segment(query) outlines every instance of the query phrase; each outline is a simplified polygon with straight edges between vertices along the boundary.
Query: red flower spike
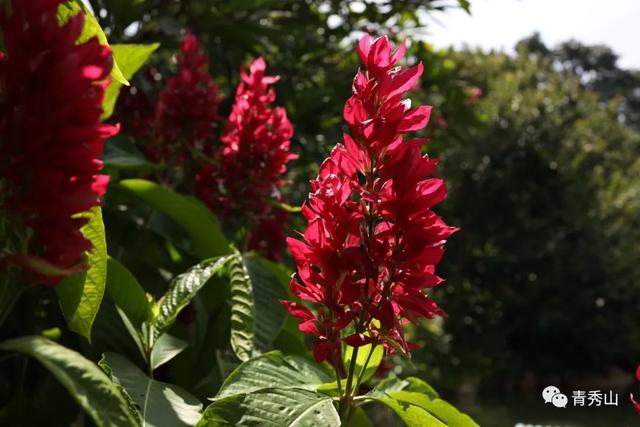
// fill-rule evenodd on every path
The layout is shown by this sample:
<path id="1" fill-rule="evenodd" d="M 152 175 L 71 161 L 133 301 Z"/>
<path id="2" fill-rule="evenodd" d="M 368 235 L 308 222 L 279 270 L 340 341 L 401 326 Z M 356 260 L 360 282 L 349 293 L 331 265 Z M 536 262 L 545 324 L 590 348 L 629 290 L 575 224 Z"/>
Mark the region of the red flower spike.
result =
<path id="1" fill-rule="evenodd" d="M 111 50 L 94 38 L 76 45 L 84 24 L 84 14 L 80 13 L 61 26 L 57 18 L 57 10 L 62 0 L 14 0 L 10 16 L 3 15 L 7 8 L 0 8 L 0 27 L 7 50 L 0 61 L 0 144 L 3 159 L 0 163 L 0 214 L 26 230 L 24 235 L 28 237 L 28 253 L 9 255 L 2 264 L 18 264 L 31 271 L 30 282 L 54 286 L 63 277 L 86 268 L 84 253 L 92 245 L 79 230 L 88 220 L 72 217 L 99 204 L 99 198 L 106 190 L 108 176 L 98 175 L 103 163 L 96 159 L 102 152 L 105 139 L 117 133 L 118 127 L 101 124 L 102 102 L 113 62 Z"/>
<path id="2" fill-rule="evenodd" d="M 200 44 L 195 35 L 189 32 L 183 38 L 180 45 L 180 53 L 177 59 L 179 71 L 177 75 L 167 80 L 166 84 L 157 99 L 153 120 L 153 136 L 147 154 L 151 160 L 179 166 L 189 166 L 193 163 L 195 152 L 205 151 L 210 148 L 215 125 L 219 118 L 218 109 L 221 99 L 218 94 L 218 87 L 209 72 L 207 56 L 201 51 Z M 138 103 L 145 101 L 138 99 Z"/>
<path id="3" fill-rule="evenodd" d="M 286 213 L 274 212 L 270 199 L 280 200 L 279 187 L 285 183 L 283 177 L 287 170 L 287 163 L 298 156 L 289 151 L 293 130 L 284 108 L 271 106 L 276 97 L 272 86 L 279 77 L 265 75 L 266 63 L 261 57 L 252 62 L 249 72 L 241 71 L 241 82 L 238 86 L 233 107 L 221 138 L 222 146 L 214 156 L 220 162 L 203 166 L 195 177 L 197 194 L 223 221 L 245 215 L 245 222 L 253 229 L 249 241 L 249 249 L 256 249 L 274 261 L 279 259 L 284 239 L 283 225 L 289 219 Z"/>
<path id="4" fill-rule="evenodd" d="M 356 347 L 370 343 L 382 344 L 387 352 L 408 353 L 414 345 L 405 342 L 402 325 L 445 313 L 423 292 L 443 282 L 435 273 L 435 266 L 441 259 L 445 242 L 456 229 L 448 226 L 430 209 L 446 197 L 446 187 L 441 179 L 430 177 L 438 162 L 421 153 L 426 140 L 418 139 L 404 140 L 404 134 L 425 128 L 431 113 L 430 105 L 412 109 L 403 95 L 415 86 L 423 72 L 422 64 L 403 69 L 397 65 L 407 49 L 403 43 L 396 51 L 385 37 L 373 41 L 365 35 L 358 45 L 358 53 L 365 67 L 364 72 L 358 72 L 353 83 L 353 94 L 345 103 L 343 115 L 351 131 L 322 164 L 317 179 L 310 181 L 311 193 L 303 208 L 303 214 L 308 223 L 302 240 L 288 239 L 289 248 L 297 265 L 298 275 L 290 284 L 294 295 L 313 304 L 318 314 L 317 320 L 304 320 L 301 329 L 315 336 L 314 351 L 317 360 L 339 361 L 340 341 Z M 343 338 L 341 332 L 351 322 L 356 331 Z M 295 316 L 301 316 L 298 306 L 288 305 L 288 310 Z M 317 329 L 311 328 L 307 322 L 315 322 Z"/>

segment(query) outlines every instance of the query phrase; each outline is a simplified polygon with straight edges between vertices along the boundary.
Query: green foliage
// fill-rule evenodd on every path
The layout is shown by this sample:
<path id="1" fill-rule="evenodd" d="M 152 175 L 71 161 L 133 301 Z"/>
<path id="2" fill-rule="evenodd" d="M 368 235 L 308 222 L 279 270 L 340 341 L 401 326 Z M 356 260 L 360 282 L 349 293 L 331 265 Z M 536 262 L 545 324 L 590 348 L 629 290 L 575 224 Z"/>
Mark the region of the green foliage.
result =
<path id="1" fill-rule="evenodd" d="M 124 44 L 117 44 L 111 45 L 113 52 L 114 64 L 118 64 L 119 69 L 124 79 L 131 79 L 136 72 L 141 68 L 151 55 L 160 45 L 158 42 L 146 45 Z M 103 110 L 102 119 L 105 120 L 111 116 L 120 90 L 123 84 L 128 85 L 119 79 L 113 79 L 110 83 L 106 90 L 103 105 Z"/>
<path id="2" fill-rule="evenodd" d="M 178 315 L 182 309 L 187 306 L 197 293 L 212 277 L 220 272 L 233 258 L 231 257 L 218 257 L 203 262 L 193 267 L 186 272 L 176 277 L 171 283 L 167 292 L 158 302 L 158 312 L 157 316 L 152 323 L 154 330 L 154 337 L 156 338 L 168 330 L 175 321 Z"/>
<path id="3" fill-rule="evenodd" d="M 192 426 L 199 420 L 202 404 L 187 392 L 179 387 L 152 379 L 147 376 L 136 366 L 120 355 L 108 352 L 99 363 L 115 383 L 122 387 L 135 404 L 141 418 L 143 426 L 153 427 L 174 426 Z"/>
<path id="4" fill-rule="evenodd" d="M 130 271 L 119 262 L 113 258 L 109 257 L 107 261 L 107 276 L 106 289 L 109 295 L 126 316 L 135 328 L 139 329 L 143 323 L 151 320 L 152 312 L 151 306 L 144 290 L 137 280 Z"/>
<path id="5" fill-rule="evenodd" d="M 188 343 L 169 334 L 166 333 L 161 335 L 155 343 L 151 352 L 149 364 L 151 369 L 154 370 L 160 366 L 170 361 L 187 347 Z"/>
<path id="6" fill-rule="evenodd" d="M 244 362 L 250 359 L 254 352 L 254 309 L 251 279 L 240 255 L 236 254 L 230 261 L 229 265 L 229 269 L 231 293 L 231 346 L 235 354 L 240 360 Z"/>
<path id="7" fill-rule="evenodd" d="M 289 389 L 267 388 L 248 394 L 237 394 L 214 401 L 204 412 L 202 418 L 195 426 L 201 427 L 208 426 L 244 426 L 269 425 L 287 427 L 300 426 L 337 427 L 342 424 L 330 397 L 302 389 Z"/>
<path id="8" fill-rule="evenodd" d="M 364 383 L 370 379 L 375 373 L 383 359 L 384 353 L 384 349 L 382 345 L 377 345 L 372 348 L 372 344 L 359 347 L 359 348 L 356 358 L 355 367 L 356 365 L 356 371 L 360 377 L 360 381 Z M 353 354 L 354 348 L 347 345 L 344 356 L 344 364 L 349 367 Z"/>
<path id="9" fill-rule="evenodd" d="M 432 399 L 426 395 L 417 392 L 405 391 L 396 391 L 388 393 L 388 396 L 400 402 L 416 406 L 425 410 L 437 418 L 449 427 L 479 427 L 468 415 L 463 414 L 447 402 L 438 398 Z"/>
<path id="10" fill-rule="evenodd" d="M 319 386 L 329 381 L 331 377 L 315 365 L 302 358 L 294 356 L 285 356 L 279 352 L 270 352 L 245 362 L 237 367 L 226 379 L 215 398 L 219 399 L 239 394 L 248 394 L 260 390 L 275 387 L 279 389 L 289 388 L 315 390 Z"/>
<path id="11" fill-rule="evenodd" d="M 116 187 L 129 195 L 145 203 L 166 215 L 187 232 L 192 240 L 194 254 L 203 259 L 230 254 L 229 245 L 221 230 L 218 220 L 210 210 L 198 200 L 190 196 L 182 195 L 153 182 L 140 179 L 127 179 L 118 183 Z"/>
<path id="12" fill-rule="evenodd" d="M 389 407 L 398 416 L 405 426 L 410 427 L 447 427 L 447 425 L 442 422 L 425 410 L 418 406 L 403 402 L 387 397 L 377 397 L 376 401 Z"/>
<path id="13" fill-rule="evenodd" d="M 230 259 L 229 266 L 229 271 L 231 291 L 231 346 L 236 356 L 242 361 L 248 361 L 253 355 L 269 349 L 279 333 L 285 319 L 285 313 L 279 302 L 286 294 L 276 276 L 268 270 L 262 268 L 260 264 L 248 257 L 243 257 L 239 253 Z"/>
<path id="14" fill-rule="evenodd" d="M 98 427 L 119 427 L 138 426 L 138 420 L 128 402 L 122 394 L 119 388 L 113 384 L 105 374 L 92 362 L 86 359 L 80 354 L 48 339 L 37 336 L 25 336 L 0 343 L 0 350 L 18 352 L 33 357 L 46 367 L 67 390 L 73 398 L 93 420 Z"/>
<path id="15" fill-rule="evenodd" d="M 104 294 L 107 274 L 107 259 L 105 233 L 101 210 L 99 206 L 76 216 L 80 218 L 87 218 L 89 222 L 80 229 L 86 239 L 90 241 L 93 247 L 86 255 L 88 267 L 87 271 L 63 279 L 56 289 L 61 307 L 70 329 L 90 340 L 92 326 L 99 309 Z"/>

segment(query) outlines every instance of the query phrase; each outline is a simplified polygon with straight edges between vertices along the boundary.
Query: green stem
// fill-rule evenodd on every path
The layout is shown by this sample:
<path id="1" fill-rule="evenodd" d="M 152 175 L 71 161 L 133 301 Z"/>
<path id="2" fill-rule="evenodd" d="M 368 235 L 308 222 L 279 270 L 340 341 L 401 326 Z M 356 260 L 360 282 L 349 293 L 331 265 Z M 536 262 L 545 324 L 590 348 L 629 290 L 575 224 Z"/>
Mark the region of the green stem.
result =
<path id="1" fill-rule="evenodd" d="M 350 417 L 352 400 L 357 390 L 352 390 L 353 379 L 355 374 L 356 362 L 359 347 L 355 347 L 353 351 L 348 371 L 345 392 L 340 401 L 340 410 L 339 412 L 341 419 L 345 425 Z"/>
<path id="2" fill-rule="evenodd" d="M 341 382 L 341 377 L 340 373 L 338 369 L 338 357 L 335 357 L 336 360 L 334 362 L 334 369 L 336 377 L 337 386 L 338 386 L 339 395 L 342 396 L 343 394 L 343 392 Z"/>
<path id="3" fill-rule="evenodd" d="M 357 378 L 355 389 L 356 390 L 358 390 L 360 386 L 364 376 L 364 374 L 369 363 L 376 346 L 372 342 L 371 346 L 371 350 L 370 350 L 363 366 Z"/>

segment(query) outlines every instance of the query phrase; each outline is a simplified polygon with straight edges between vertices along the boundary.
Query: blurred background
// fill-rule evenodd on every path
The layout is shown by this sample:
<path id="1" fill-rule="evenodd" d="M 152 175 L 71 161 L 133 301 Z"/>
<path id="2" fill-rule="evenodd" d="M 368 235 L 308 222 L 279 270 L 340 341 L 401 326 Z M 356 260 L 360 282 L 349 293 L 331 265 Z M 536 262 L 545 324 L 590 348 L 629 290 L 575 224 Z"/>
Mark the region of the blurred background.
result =
<path id="1" fill-rule="evenodd" d="M 341 112 L 358 65 L 354 42 L 365 32 L 409 42 L 409 62 L 423 61 L 426 73 L 412 96 L 413 103 L 434 105 L 431 122 L 423 136 L 430 137 L 429 154 L 441 158 L 440 172 L 448 183 L 450 196 L 438 209 L 448 223 L 462 228 L 450 241 L 439 273 L 448 280 L 433 293 L 449 316 L 445 321 L 431 321 L 409 331 L 413 339 L 422 345 L 411 361 L 391 360 L 387 366 L 398 373 L 422 376 L 488 427 L 527 424 L 590 426 L 638 425 L 627 394 L 638 389 L 633 374 L 640 359 L 640 159 L 640 52 L 637 48 L 640 1 L 462 0 L 289 1 L 283 0 L 89 0 L 112 43 L 162 43 L 162 47 L 136 79 L 130 94 L 119 99 L 121 112 L 153 101 L 163 80 L 176 73 L 174 57 L 186 28 L 197 35 L 210 59 L 210 68 L 223 96 L 222 115 L 228 114 L 241 65 L 260 55 L 267 60 L 269 73 L 283 76 L 277 86 L 278 104 L 285 106 L 296 131 L 291 148 L 301 156 L 293 163 L 284 195 L 293 206 L 305 199 L 309 180 L 345 130 Z M 573 408 L 559 409 L 543 403 L 541 390 L 553 384 L 570 396 L 572 390 L 612 390 L 619 395 L 619 406 Z M 301 228 L 300 218 L 293 218 L 289 233 Z M 115 116 L 125 125 L 132 117 Z"/>

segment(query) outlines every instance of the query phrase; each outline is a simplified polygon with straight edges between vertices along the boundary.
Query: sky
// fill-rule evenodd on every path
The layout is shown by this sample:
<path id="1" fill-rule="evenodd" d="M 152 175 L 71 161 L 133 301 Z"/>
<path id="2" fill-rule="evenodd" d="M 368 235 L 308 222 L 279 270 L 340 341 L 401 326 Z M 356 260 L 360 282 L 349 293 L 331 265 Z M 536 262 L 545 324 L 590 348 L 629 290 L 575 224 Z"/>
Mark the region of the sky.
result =
<path id="1" fill-rule="evenodd" d="M 432 20 L 427 40 L 437 47 L 455 46 L 460 47 L 465 44 L 473 47 L 492 48 L 512 52 L 516 42 L 536 31 L 540 33 L 543 40 L 549 47 L 573 37 L 586 44 L 607 44 L 619 55 L 619 66 L 640 69 L 640 0 L 471 0 L 471 16 L 460 10 L 450 10 L 443 14 L 436 14 L 437 22 Z"/>

